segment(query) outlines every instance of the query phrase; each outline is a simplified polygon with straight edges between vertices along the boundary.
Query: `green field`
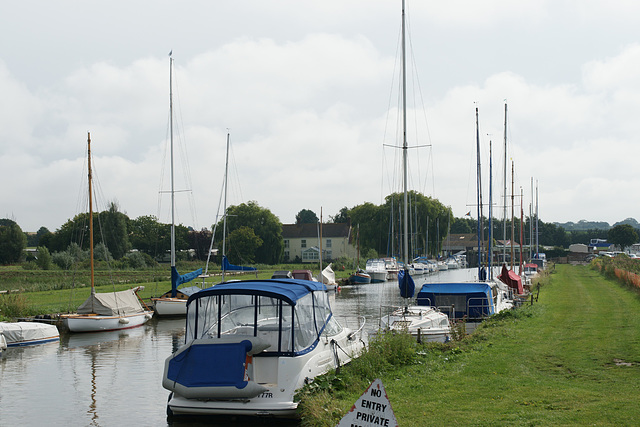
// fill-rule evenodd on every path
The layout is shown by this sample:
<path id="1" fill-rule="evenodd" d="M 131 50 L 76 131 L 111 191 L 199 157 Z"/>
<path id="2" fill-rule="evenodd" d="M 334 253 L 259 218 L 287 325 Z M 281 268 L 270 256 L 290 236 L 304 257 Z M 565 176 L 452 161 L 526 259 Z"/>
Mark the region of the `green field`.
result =
<path id="1" fill-rule="evenodd" d="M 0 266 L 0 320 L 47 314 L 53 314 L 73 312 L 89 296 L 90 274 L 87 268 L 73 271 L 25 269 L 20 266 Z M 145 289 L 139 292 L 140 297 L 146 302 L 152 297 L 161 295 L 170 289 L 170 265 L 160 265 L 155 268 L 136 270 L 111 270 L 102 264 L 97 264 L 94 280 L 97 292 L 112 292 L 143 285 Z M 269 279 L 276 270 L 311 269 L 314 275 L 318 275 L 318 265 L 293 265 L 259 266 L 259 271 L 232 275 L 228 273 L 227 280 L 232 278 L 247 279 L 255 278 L 262 279 Z M 210 270 L 210 275 L 203 284 L 202 279 L 196 279 L 193 283 L 199 286 L 209 287 L 221 281 L 221 273 L 218 266 L 212 266 Z M 203 267 L 202 263 L 193 262 L 178 264 L 179 272 L 184 273 Z M 348 277 L 349 271 L 335 271 L 337 279 Z"/>
<path id="2" fill-rule="evenodd" d="M 418 346 L 402 337 L 395 337 L 373 344 L 370 354 L 355 360 L 336 377 L 329 376 L 314 387 L 316 391 L 303 394 L 302 411 L 303 425 L 334 426 L 374 378 L 381 377 L 400 426 L 459 425 L 637 425 L 640 418 L 640 299 L 637 292 L 602 276 L 588 267 L 558 266 L 541 289 L 537 303 L 488 322 L 473 335 L 462 341 L 443 345 Z"/>

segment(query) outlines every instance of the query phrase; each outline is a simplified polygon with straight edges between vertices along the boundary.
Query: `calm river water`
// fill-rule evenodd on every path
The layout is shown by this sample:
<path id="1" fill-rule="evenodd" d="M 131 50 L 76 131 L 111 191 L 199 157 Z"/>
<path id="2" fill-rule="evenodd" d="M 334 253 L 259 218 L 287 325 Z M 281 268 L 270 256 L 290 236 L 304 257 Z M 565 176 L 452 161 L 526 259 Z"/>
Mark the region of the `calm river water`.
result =
<path id="1" fill-rule="evenodd" d="M 191 421 L 166 423 L 166 404 L 168 393 L 161 385 L 164 361 L 184 340 L 184 319 L 154 319 L 144 326 L 126 331 L 62 335 L 60 342 L 5 350 L 0 359 L 0 426 L 145 426 L 194 425 Z M 396 281 L 360 286 L 346 286 L 331 299 L 333 311 L 342 324 L 355 329 L 361 316 L 366 317 L 365 331 L 376 330 L 382 307 L 402 304 Z M 417 288 L 427 280 L 431 282 L 473 279 L 474 270 L 453 270 L 435 275 L 416 277 Z M 220 421 L 219 425 L 235 425 Z"/>

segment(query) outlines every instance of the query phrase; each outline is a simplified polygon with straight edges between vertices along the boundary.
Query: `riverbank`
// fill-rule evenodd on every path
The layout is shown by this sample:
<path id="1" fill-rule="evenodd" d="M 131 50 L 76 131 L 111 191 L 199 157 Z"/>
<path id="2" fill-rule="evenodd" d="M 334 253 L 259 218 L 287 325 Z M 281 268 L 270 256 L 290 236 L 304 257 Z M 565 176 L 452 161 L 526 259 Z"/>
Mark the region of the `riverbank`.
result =
<path id="1" fill-rule="evenodd" d="M 355 360 L 338 375 L 325 376 L 302 393 L 301 413 L 304 426 L 334 426 L 375 378 L 382 379 L 398 422 L 402 427 L 453 424 L 476 425 L 635 425 L 640 415 L 640 404 L 636 401 L 640 391 L 640 301 L 637 292 L 585 266 L 558 265 L 540 291 L 538 303 L 488 321 L 472 335 L 460 341 L 444 345 L 418 345 L 403 337 L 388 338 L 371 345 L 371 354 Z"/>

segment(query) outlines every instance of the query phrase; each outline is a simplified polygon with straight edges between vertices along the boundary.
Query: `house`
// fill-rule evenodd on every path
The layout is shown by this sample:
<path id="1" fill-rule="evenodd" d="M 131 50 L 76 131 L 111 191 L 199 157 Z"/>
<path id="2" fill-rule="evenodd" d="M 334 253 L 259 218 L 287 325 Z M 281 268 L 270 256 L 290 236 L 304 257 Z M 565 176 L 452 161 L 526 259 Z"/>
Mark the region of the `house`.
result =
<path id="1" fill-rule="evenodd" d="M 356 254 L 355 241 L 352 236 L 350 224 L 346 223 L 330 223 L 322 225 L 322 243 L 319 239 L 319 226 L 316 222 L 307 224 L 284 224 L 282 234 L 284 241 L 284 262 L 293 261 L 297 259 L 304 263 L 315 263 L 319 261 L 320 251 L 320 246 L 322 246 L 322 257 L 323 261 L 330 261 L 342 257 L 354 258 Z"/>

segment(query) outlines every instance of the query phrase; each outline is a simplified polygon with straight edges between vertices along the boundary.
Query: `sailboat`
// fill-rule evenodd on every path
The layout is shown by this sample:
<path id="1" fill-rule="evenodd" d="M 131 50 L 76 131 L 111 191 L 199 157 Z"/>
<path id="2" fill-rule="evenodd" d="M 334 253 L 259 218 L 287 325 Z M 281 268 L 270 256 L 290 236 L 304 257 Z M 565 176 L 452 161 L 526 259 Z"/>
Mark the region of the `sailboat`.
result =
<path id="1" fill-rule="evenodd" d="M 202 274 L 202 268 L 181 276 L 176 267 L 175 230 L 175 200 L 174 179 L 173 156 L 173 99 L 172 82 L 173 58 L 170 57 L 170 134 L 171 156 L 171 215 L 172 219 L 171 228 L 171 289 L 164 294 L 157 298 L 152 298 L 155 312 L 158 316 L 182 316 L 186 315 L 186 304 L 188 297 L 201 289 L 197 286 L 185 287 L 178 289 L 180 285 L 191 281 Z"/>
<path id="2" fill-rule="evenodd" d="M 360 268 L 359 261 L 360 254 L 359 235 L 359 226 L 358 224 L 356 240 L 357 248 L 357 254 L 356 269 L 354 273 L 348 278 L 348 284 L 368 284 L 372 282 L 372 277 L 367 272 Z"/>
<path id="3" fill-rule="evenodd" d="M 405 331 L 417 337 L 422 341 L 431 341 L 444 342 L 449 340 L 451 329 L 448 317 L 437 309 L 429 306 L 410 305 L 406 305 L 381 318 L 381 327 L 388 330 Z M 409 252 L 408 247 L 409 234 L 408 229 L 408 200 L 407 183 L 408 179 L 407 156 L 408 147 L 407 138 L 406 83 L 405 21 L 405 4 L 403 0 L 402 5 L 402 77 L 403 129 L 403 179 L 404 211 L 403 268 L 398 271 L 397 275 L 401 296 L 406 300 L 413 298 L 415 291 L 415 284 L 410 274 L 408 259 Z"/>
<path id="4" fill-rule="evenodd" d="M 478 153 L 477 180 L 478 202 L 478 267 L 477 280 L 464 282 L 430 283 L 423 285 L 417 296 L 418 305 L 435 306 L 440 310 L 447 313 L 451 321 L 464 320 L 466 333 L 473 332 L 479 323 L 486 318 L 513 307 L 510 291 L 504 283 L 487 277 L 487 271 L 483 263 L 484 250 L 482 246 L 484 242 L 483 228 L 481 171 L 480 164 L 480 153 L 478 109 L 476 107 L 476 142 Z M 491 276 L 490 259 L 490 254 L 487 258 L 489 265 L 489 273 Z M 490 233 L 489 242 L 493 239 Z M 491 250 L 489 245 L 489 255 Z"/>
<path id="5" fill-rule="evenodd" d="M 143 325 L 152 317 L 152 312 L 142 302 L 136 292 L 144 288 L 138 287 L 118 292 L 96 293 L 94 283 L 94 259 L 93 226 L 92 181 L 91 152 L 91 141 L 90 134 L 88 134 L 88 145 L 89 217 L 90 263 L 90 272 L 91 294 L 87 300 L 79 307 L 76 314 L 70 314 L 61 316 L 66 327 L 72 332 L 88 332 L 107 331 L 132 328 Z"/>

